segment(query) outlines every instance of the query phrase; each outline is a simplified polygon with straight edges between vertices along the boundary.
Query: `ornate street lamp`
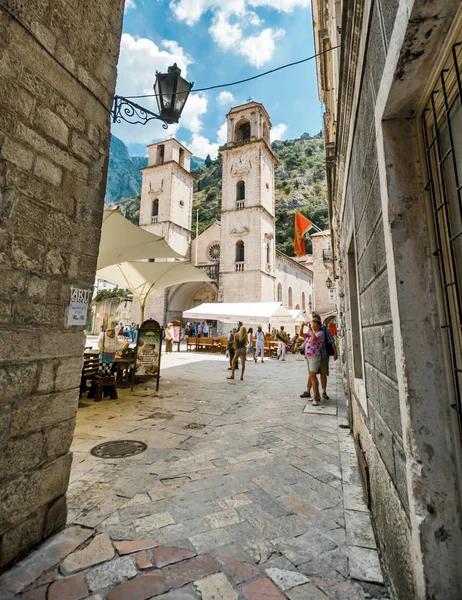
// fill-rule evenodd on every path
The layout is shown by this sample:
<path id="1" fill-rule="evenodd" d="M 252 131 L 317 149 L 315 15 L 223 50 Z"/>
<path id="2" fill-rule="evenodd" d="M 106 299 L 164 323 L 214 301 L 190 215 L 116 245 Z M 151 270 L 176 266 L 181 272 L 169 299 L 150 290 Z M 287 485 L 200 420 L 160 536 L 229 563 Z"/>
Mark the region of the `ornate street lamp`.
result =
<path id="1" fill-rule="evenodd" d="M 193 84 L 186 81 L 181 75 L 181 71 L 175 63 L 173 66 L 168 67 L 168 73 L 160 73 L 156 71 L 156 80 L 153 87 L 156 97 L 159 113 L 159 115 L 133 102 L 127 98 L 115 95 L 111 113 L 113 123 L 119 123 L 123 120 L 131 124 L 145 124 L 152 120 L 159 120 L 163 121 L 163 128 L 167 129 L 169 124 L 178 123 L 183 109 Z"/>
<path id="2" fill-rule="evenodd" d="M 329 289 L 331 289 L 333 284 L 332 281 L 332 280 L 329 276 L 326 281 L 326 287 Z"/>

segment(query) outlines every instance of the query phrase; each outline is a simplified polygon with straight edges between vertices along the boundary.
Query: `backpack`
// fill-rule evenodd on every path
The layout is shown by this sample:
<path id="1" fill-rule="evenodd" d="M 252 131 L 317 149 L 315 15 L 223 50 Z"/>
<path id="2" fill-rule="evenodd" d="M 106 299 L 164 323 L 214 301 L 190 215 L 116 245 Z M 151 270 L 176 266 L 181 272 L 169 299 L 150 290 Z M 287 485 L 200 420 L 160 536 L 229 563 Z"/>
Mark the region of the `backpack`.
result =
<path id="1" fill-rule="evenodd" d="M 326 351 L 327 356 L 334 356 L 335 352 L 334 350 L 333 343 L 328 341 L 327 328 L 328 330 L 327 326 L 323 325 L 322 328 L 324 335 L 324 343 Z"/>

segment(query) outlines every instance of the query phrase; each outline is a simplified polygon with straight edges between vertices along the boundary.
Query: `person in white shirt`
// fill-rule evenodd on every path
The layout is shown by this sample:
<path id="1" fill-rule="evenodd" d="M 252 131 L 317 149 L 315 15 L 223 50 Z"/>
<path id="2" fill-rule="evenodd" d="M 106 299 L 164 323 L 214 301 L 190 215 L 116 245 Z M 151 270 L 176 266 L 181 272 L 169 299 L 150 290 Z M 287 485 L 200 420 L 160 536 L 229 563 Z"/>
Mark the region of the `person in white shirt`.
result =
<path id="1" fill-rule="evenodd" d="M 203 325 L 203 327 L 202 332 L 204 337 L 207 338 L 209 335 L 209 327 L 206 321 Z"/>
<path id="2" fill-rule="evenodd" d="M 263 364 L 264 360 L 264 347 L 265 339 L 263 331 L 261 326 L 258 326 L 256 336 L 256 347 L 255 356 L 254 358 L 256 363 L 259 355 L 261 355 L 261 361 Z"/>

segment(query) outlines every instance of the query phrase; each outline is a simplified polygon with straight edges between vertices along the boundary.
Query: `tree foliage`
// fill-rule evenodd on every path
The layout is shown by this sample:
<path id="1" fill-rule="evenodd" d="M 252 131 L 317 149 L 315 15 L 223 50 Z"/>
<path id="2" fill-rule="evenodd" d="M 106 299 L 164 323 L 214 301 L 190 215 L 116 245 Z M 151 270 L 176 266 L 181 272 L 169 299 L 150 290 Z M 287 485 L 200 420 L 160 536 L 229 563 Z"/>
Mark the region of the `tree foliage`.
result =
<path id="1" fill-rule="evenodd" d="M 127 290 L 119 288 L 113 288 L 115 289 L 104 290 L 100 290 L 95 297 L 94 300 L 95 303 L 101 302 L 103 300 L 109 298 L 117 298 L 120 300 L 131 300 L 132 298 L 131 294 Z"/>

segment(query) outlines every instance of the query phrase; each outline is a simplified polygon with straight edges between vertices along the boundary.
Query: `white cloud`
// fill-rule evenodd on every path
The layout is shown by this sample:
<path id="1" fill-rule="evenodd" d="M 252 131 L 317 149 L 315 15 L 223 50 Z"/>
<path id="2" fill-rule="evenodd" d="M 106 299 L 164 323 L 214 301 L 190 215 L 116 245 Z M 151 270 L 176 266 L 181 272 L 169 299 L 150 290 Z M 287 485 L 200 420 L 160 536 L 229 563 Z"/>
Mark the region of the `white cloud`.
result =
<path id="1" fill-rule="evenodd" d="M 124 12 L 126 12 L 130 9 L 135 9 L 136 7 L 135 0 L 126 0 L 124 10 Z"/>
<path id="2" fill-rule="evenodd" d="M 274 55 L 276 47 L 275 41 L 284 34 L 283 30 L 266 27 L 262 18 L 252 9 L 263 7 L 281 12 L 290 12 L 297 7 L 306 7 L 310 6 L 310 0 L 171 0 L 170 6 L 178 20 L 184 21 L 191 26 L 197 23 L 205 13 L 212 13 L 212 23 L 209 29 L 210 36 L 222 51 L 231 51 L 245 58 L 249 63 L 258 68 L 270 61 Z"/>
<path id="3" fill-rule="evenodd" d="M 281 123 L 271 128 L 270 137 L 272 142 L 276 140 L 282 140 L 288 128 L 286 124 L 282 123 Z"/>
<path id="4" fill-rule="evenodd" d="M 204 136 L 193 133 L 190 143 L 182 141 L 181 143 L 187 147 L 194 155 L 205 159 L 208 153 L 213 160 L 218 156 L 218 151 L 219 147 L 224 145 L 227 141 L 227 122 L 224 122 L 217 132 L 217 143 L 212 143 Z"/>
<path id="5" fill-rule="evenodd" d="M 232 24 L 229 20 L 228 15 L 222 11 L 218 11 L 213 23 L 209 29 L 210 34 L 217 45 L 224 50 L 229 50 L 238 45 L 242 37 L 242 30 L 239 24 L 237 23 Z"/>
<path id="6" fill-rule="evenodd" d="M 224 122 L 222 126 L 220 128 L 217 133 L 217 140 L 220 146 L 221 146 L 227 143 L 227 122 Z"/>
<path id="7" fill-rule="evenodd" d="M 117 93 L 124 96 L 152 94 L 156 70 L 165 72 L 175 61 L 182 70 L 182 76 L 187 78 L 188 68 L 193 60 L 176 41 L 164 40 L 159 47 L 152 40 L 144 38 L 136 38 L 124 32 L 121 39 L 120 55 L 118 68 Z M 172 125 L 166 130 L 162 128 L 162 122 L 153 120 L 146 125 L 131 125 L 125 122 L 113 125 L 113 133 L 127 143 L 135 143 L 146 144 L 166 138 L 171 134 L 175 135 L 180 125 Z M 193 132 L 198 132 L 202 126 L 200 119 L 207 109 L 207 99 L 199 94 L 192 94 L 188 98 L 180 124 Z M 134 99 L 133 101 L 156 113 L 158 112 L 157 104 L 155 98 L 146 98 Z"/>
<path id="8" fill-rule="evenodd" d="M 275 40 L 285 34 L 284 30 L 275 30 L 268 28 L 255 36 L 250 36 L 241 42 L 240 49 L 241 54 L 247 57 L 249 63 L 258 68 L 271 60 L 276 49 Z"/>
<path id="9" fill-rule="evenodd" d="M 209 154 L 212 159 L 215 159 L 218 154 L 219 143 L 210 143 L 208 138 L 193 133 L 191 142 L 188 145 L 184 142 L 180 142 L 184 145 L 192 152 L 194 156 L 205 158 Z"/>
<path id="10" fill-rule="evenodd" d="M 281 12 L 292 12 L 296 8 L 305 8 L 311 6 L 311 0 L 247 0 L 249 5 L 253 7 L 269 7 Z"/>
<path id="11" fill-rule="evenodd" d="M 232 106 L 236 101 L 232 93 L 227 91 L 222 91 L 217 97 L 217 101 L 220 106 Z"/>

